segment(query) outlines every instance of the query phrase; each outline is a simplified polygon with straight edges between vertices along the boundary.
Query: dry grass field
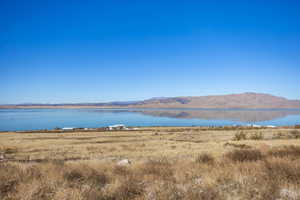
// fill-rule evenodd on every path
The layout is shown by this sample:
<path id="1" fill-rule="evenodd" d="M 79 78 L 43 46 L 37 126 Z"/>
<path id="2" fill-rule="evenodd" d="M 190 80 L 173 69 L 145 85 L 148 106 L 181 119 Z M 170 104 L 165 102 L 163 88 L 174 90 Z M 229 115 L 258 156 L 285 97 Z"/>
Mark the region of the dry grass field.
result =
<path id="1" fill-rule="evenodd" d="M 169 199 L 217 199 L 272 199 L 277 200 L 300 199 L 300 130 L 291 128 L 272 129 L 228 128 L 172 127 L 150 127 L 132 131 L 75 132 L 55 133 L 18 133 L 8 132 L 0 133 L 0 199 L 55 199 L 59 200 L 66 199 L 104 199 L 108 200 L 127 199 L 156 199 L 160 200 Z M 124 166 L 120 166 L 116 163 L 123 159 L 129 159 L 131 164 Z"/>

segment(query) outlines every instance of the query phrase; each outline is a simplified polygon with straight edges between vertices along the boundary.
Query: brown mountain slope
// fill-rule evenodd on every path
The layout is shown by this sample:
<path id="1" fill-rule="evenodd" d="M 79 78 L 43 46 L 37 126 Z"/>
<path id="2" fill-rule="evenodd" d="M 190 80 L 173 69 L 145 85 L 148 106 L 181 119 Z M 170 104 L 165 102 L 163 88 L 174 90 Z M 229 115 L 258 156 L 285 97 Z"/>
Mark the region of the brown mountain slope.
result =
<path id="1" fill-rule="evenodd" d="M 159 99 L 151 99 L 140 102 L 129 106 L 130 107 L 155 108 L 300 108 L 300 100 L 289 100 L 285 98 L 281 97 L 273 96 L 268 94 L 252 93 L 244 93 L 242 94 L 221 95 L 213 96 L 186 97 L 165 98 Z"/>
<path id="2" fill-rule="evenodd" d="M 141 101 L 127 102 L 120 102 L 98 103 L 65 104 L 30 104 L 8 105 L 0 105 L 0 109 L 3 108 L 247 108 L 251 109 L 258 108 L 300 108 L 300 100 L 288 100 L 288 99 L 267 94 L 255 93 L 244 93 L 240 94 L 220 95 L 210 96 L 188 97 L 155 98 Z"/>

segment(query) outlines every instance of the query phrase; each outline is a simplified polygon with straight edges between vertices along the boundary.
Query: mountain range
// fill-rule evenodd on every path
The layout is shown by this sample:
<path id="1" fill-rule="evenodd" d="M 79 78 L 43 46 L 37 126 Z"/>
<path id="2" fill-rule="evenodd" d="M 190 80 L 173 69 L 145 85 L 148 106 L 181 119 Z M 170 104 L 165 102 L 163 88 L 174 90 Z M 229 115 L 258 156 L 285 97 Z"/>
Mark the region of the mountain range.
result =
<path id="1" fill-rule="evenodd" d="M 93 103 L 61 104 L 28 104 L 6 105 L 1 105 L 0 108 L 235 108 L 256 109 L 289 108 L 300 108 L 300 100 L 290 100 L 283 97 L 274 96 L 269 94 L 257 93 L 247 92 L 249 93 L 236 94 L 222 95 L 200 96 L 174 97 L 165 97 L 153 98 L 145 100 L 137 101 L 132 101 L 100 103 Z"/>

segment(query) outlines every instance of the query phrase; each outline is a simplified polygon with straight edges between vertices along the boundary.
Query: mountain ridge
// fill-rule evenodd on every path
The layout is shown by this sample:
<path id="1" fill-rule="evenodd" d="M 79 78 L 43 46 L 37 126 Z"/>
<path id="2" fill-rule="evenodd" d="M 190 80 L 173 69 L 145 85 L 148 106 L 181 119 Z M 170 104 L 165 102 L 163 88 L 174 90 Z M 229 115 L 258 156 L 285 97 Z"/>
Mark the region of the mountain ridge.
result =
<path id="1" fill-rule="evenodd" d="M 55 107 L 53 108 L 62 107 L 80 107 L 85 108 L 83 107 L 116 108 L 250 108 L 254 109 L 265 108 L 300 108 L 300 100 L 290 100 L 286 98 L 263 93 L 246 92 L 246 93 L 235 94 L 219 95 L 197 96 L 190 96 L 168 97 L 156 97 L 144 100 L 138 101 L 119 101 L 104 103 L 83 103 L 51 104 L 27 104 L 5 105 L 0 105 L 0 108 L 32 108 L 37 107 L 42 108 Z"/>
<path id="2" fill-rule="evenodd" d="M 197 96 L 191 96 L 173 97 L 165 99 L 145 100 L 141 102 L 137 105 L 130 105 L 133 107 L 137 107 L 162 108 L 166 107 L 167 108 L 181 108 L 179 107 L 188 108 L 300 108 L 300 100 L 289 100 L 285 98 L 263 93 L 258 93 L 248 92 L 246 93 L 237 94 L 221 95 Z"/>

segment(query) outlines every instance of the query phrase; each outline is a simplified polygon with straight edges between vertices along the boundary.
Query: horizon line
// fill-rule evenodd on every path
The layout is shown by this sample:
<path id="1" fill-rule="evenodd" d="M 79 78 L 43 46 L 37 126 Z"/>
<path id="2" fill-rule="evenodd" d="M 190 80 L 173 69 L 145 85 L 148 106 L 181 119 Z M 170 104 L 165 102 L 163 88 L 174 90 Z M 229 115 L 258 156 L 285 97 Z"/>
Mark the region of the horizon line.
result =
<path id="1" fill-rule="evenodd" d="M 251 92 L 244 92 L 240 93 L 236 93 L 220 94 L 201 95 L 197 96 L 169 96 L 163 97 L 165 96 L 157 97 L 152 97 L 143 99 L 135 100 L 127 100 L 107 101 L 102 101 L 96 102 L 98 101 L 84 102 L 70 102 L 50 103 L 41 103 L 37 102 L 35 103 L 31 102 L 17 103 L 12 103 L 0 104 L 0 106 L 10 106 L 29 105 L 64 105 L 71 104 L 69 105 L 84 104 L 99 104 L 118 103 L 130 103 L 148 100 L 153 99 L 173 98 L 181 98 L 196 97 L 200 97 L 219 96 L 240 95 L 245 94 L 250 94 L 269 95 L 275 97 L 284 98 L 287 100 L 300 100 L 300 99 L 290 99 L 283 96 L 275 95 L 269 93 Z"/>

